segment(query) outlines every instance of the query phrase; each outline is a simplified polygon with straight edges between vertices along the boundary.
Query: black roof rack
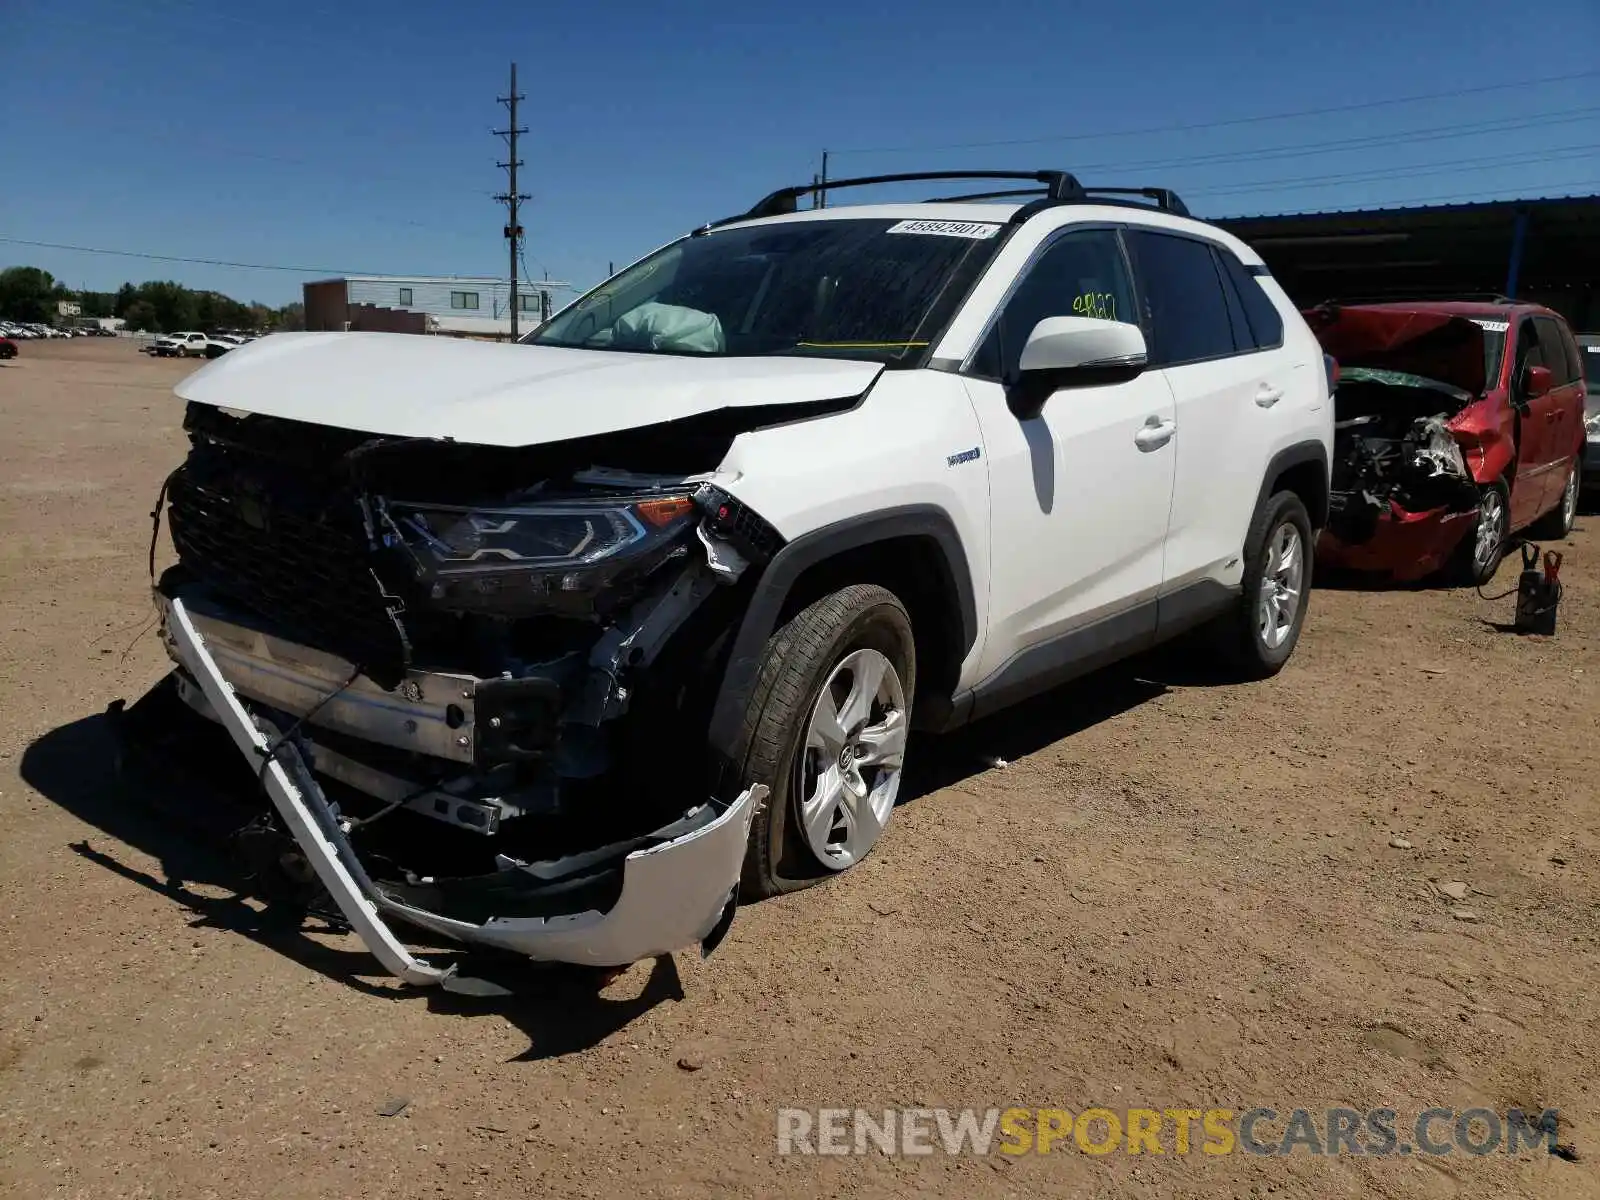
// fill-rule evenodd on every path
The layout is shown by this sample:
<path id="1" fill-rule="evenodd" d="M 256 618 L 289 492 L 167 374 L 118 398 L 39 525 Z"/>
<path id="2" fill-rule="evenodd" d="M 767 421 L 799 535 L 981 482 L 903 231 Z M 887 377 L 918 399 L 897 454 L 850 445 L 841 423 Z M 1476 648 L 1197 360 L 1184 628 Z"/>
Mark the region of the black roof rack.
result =
<path id="1" fill-rule="evenodd" d="M 1136 188 L 1091 187 L 1086 189 L 1091 198 L 1133 196 L 1139 196 L 1154 201 L 1157 209 L 1180 216 L 1191 216 L 1190 211 L 1174 190 L 1150 187 Z M 1118 202 L 1113 199 L 1107 202 L 1114 203 Z"/>
<path id="2" fill-rule="evenodd" d="M 1187 217 L 1190 212 L 1174 191 L 1162 188 L 1140 188 L 1084 187 L 1072 173 L 1057 170 L 1025 171 L 974 170 L 900 173 L 822 181 L 782 188 L 765 196 L 745 212 L 707 225 L 704 230 L 737 221 L 790 214 L 798 211 L 797 201 L 801 196 L 870 185 L 941 180 L 1000 180 L 1029 181 L 1043 186 L 944 197 L 928 202 L 946 202 L 1030 196 L 1038 198 L 1021 208 L 1011 220 L 1018 224 L 1045 208 L 1071 203 L 1135 204 L 1121 197 L 1140 197 L 1153 201 L 1159 210 Z"/>

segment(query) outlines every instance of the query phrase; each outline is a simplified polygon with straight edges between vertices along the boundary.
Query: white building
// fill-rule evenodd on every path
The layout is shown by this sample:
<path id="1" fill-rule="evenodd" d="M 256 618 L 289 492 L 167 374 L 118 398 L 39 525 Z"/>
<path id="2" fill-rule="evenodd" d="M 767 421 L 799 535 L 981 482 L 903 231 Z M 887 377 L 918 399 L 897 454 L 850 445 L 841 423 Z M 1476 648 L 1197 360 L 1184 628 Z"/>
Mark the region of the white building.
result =
<path id="1" fill-rule="evenodd" d="M 510 285 L 506 279 L 464 276 L 354 276 L 306 283 L 303 287 L 306 330 L 380 330 L 494 338 L 509 338 L 511 327 Z M 555 309 L 550 293 L 567 285 L 548 281 L 519 281 L 518 334 L 535 327 Z"/>

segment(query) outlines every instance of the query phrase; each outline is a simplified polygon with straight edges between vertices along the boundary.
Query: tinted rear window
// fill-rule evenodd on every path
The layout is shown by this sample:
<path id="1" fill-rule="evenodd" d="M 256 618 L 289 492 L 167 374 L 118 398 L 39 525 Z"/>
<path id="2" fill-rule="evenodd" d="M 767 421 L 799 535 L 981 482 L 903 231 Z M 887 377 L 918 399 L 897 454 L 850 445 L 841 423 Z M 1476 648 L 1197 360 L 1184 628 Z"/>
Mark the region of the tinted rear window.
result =
<path id="1" fill-rule="evenodd" d="M 1259 278 L 1246 269 L 1235 255 L 1222 247 L 1216 247 L 1215 251 L 1227 277 L 1236 291 L 1243 305 L 1255 348 L 1272 348 L 1282 345 L 1284 332 L 1282 316 L 1262 287 Z"/>
<path id="2" fill-rule="evenodd" d="M 1562 338 L 1559 324 L 1554 319 L 1537 316 L 1534 320 L 1544 365 L 1551 371 L 1553 384 L 1557 386 L 1573 382 L 1576 376 L 1572 368 L 1572 362 Z"/>
<path id="3" fill-rule="evenodd" d="M 1234 354 L 1236 349 L 1221 280 L 1213 261 L 1209 243 L 1140 229 L 1128 231 L 1127 238 L 1152 335 L 1151 366 L 1171 366 Z"/>

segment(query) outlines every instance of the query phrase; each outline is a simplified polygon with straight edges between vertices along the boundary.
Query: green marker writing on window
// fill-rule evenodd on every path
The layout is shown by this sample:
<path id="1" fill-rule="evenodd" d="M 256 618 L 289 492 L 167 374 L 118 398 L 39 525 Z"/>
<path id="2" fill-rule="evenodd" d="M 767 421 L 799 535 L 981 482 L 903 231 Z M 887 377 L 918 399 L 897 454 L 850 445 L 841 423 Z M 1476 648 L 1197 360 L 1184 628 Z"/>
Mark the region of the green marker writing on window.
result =
<path id="1" fill-rule="evenodd" d="M 1117 321 L 1115 294 L 1107 292 L 1086 292 L 1072 298 L 1072 311 L 1075 315 Z"/>

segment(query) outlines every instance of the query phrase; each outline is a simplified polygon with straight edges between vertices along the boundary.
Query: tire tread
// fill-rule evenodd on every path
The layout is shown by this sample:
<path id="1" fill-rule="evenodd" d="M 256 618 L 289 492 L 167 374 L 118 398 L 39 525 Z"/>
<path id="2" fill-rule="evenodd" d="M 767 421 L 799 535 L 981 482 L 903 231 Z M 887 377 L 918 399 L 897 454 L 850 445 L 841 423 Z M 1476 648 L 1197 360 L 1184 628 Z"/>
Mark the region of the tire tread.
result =
<path id="1" fill-rule="evenodd" d="M 750 699 L 741 724 L 739 772 L 740 780 L 772 779 L 788 765 L 783 760 L 796 721 L 802 720 L 815 675 L 844 630 L 877 606 L 892 606 L 909 625 L 909 619 L 899 599 L 885 588 L 871 584 L 852 584 L 821 598 L 795 614 L 772 634 L 764 649 Z M 746 899 L 759 899 L 778 894 L 768 823 L 783 816 L 772 811 L 772 805 L 786 795 L 786 790 L 776 786 L 753 821 L 742 878 L 742 891 Z M 914 681 L 914 676 L 904 681 L 910 696 Z"/>

